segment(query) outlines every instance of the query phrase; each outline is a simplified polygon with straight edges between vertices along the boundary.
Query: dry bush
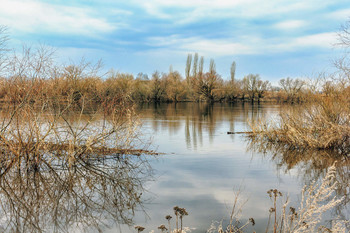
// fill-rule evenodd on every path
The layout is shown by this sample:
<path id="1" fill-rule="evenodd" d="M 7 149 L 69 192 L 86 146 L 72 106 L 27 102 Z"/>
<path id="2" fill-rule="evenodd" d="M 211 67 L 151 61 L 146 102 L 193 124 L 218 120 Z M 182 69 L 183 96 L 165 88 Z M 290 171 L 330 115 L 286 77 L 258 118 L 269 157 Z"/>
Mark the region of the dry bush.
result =
<path id="1" fill-rule="evenodd" d="M 151 170 L 143 155 L 154 153 L 145 150 L 149 144 L 140 137 L 140 124 L 134 110 L 133 104 L 128 95 L 119 92 L 111 96 L 98 95 L 104 92 L 105 87 L 94 71 L 98 68 L 85 63 L 60 68 L 53 63 L 45 49 L 34 50 L 26 47 L 22 55 L 14 54 L 7 66 L 6 77 L 1 80 L 3 85 L 1 92 L 3 102 L 0 109 L 0 192 L 2 217 L 0 227 L 0 232 L 69 232 L 77 228 L 102 231 L 103 226 L 118 223 L 132 224 L 133 213 L 142 205 L 141 195 L 144 181 L 151 178 Z"/>
<path id="2" fill-rule="evenodd" d="M 330 229 L 323 227 L 319 225 L 322 219 L 322 215 L 327 211 L 334 208 L 342 202 L 342 198 L 338 198 L 334 194 L 337 184 L 335 181 L 336 175 L 336 168 L 333 164 L 329 169 L 321 184 L 313 183 L 308 187 L 304 187 L 302 191 L 302 197 L 299 208 L 296 214 L 292 213 L 287 215 L 285 210 L 283 215 L 284 221 L 283 232 L 317 232 L 315 231 L 327 232 L 331 230 L 333 233 L 335 229 Z M 341 232 L 345 232 L 345 228 L 343 228 Z M 337 225 L 333 225 L 333 227 L 340 227 Z M 339 232 L 340 228 L 336 230 Z"/>
<path id="3" fill-rule="evenodd" d="M 136 102 L 141 102 L 139 103 L 145 102 L 149 102 L 151 98 L 149 82 L 149 80 L 145 80 L 137 79 L 134 82 L 134 87 L 132 95 L 132 99 Z"/>
<path id="4" fill-rule="evenodd" d="M 37 131 L 29 128 L 19 132 L 13 132 L 13 140 L 1 141 L 1 173 L 0 190 L 2 219 L 0 223 L 1 232 L 71 232 L 75 229 L 101 231 L 104 227 L 117 223 L 132 224 L 133 215 L 136 210 L 142 208 L 142 202 L 141 195 L 144 190 L 144 182 L 150 179 L 151 171 L 146 160 L 138 156 L 125 155 L 120 151 L 114 150 L 101 152 L 101 148 L 94 148 L 89 142 L 74 147 L 74 142 L 70 141 L 63 144 L 56 144 L 59 139 L 44 140 L 44 134 L 39 138 L 31 134 Z M 60 131 L 64 128 L 55 127 Z M 36 142 L 37 138 L 44 141 Z M 45 134 L 48 128 L 43 130 Z"/>
<path id="5" fill-rule="evenodd" d="M 22 82 L 23 86 L 27 88 L 20 100 L 3 103 L 0 113 L 0 188 L 3 217 L 1 224 L 1 232 L 32 232 L 61 231 L 70 232 L 73 227 L 85 229 L 90 228 L 101 231 L 104 225 L 119 223 L 132 224 L 132 218 L 135 211 L 142 206 L 141 196 L 144 181 L 151 178 L 150 168 L 146 160 L 140 155 L 150 153 L 146 150 L 147 144 L 140 136 L 138 120 L 133 107 L 126 97 L 114 97 L 114 102 L 97 105 L 87 96 L 82 96 L 77 103 L 72 97 L 63 102 L 56 103 L 50 96 L 37 93 L 33 88 L 41 82 L 31 82 L 32 86 L 25 86 L 29 82 Z"/>
<path id="6" fill-rule="evenodd" d="M 346 155 L 349 151 L 350 147 L 350 111 L 349 104 L 346 99 L 324 97 L 320 97 L 317 102 L 296 107 L 290 108 L 283 108 L 279 114 L 279 118 L 274 121 L 270 121 L 262 120 L 258 122 L 252 122 L 251 124 L 253 132 L 249 137 L 255 137 L 258 142 L 263 143 L 267 141 L 284 145 L 294 149 L 309 148 L 327 150 L 332 150 L 340 154 Z"/>

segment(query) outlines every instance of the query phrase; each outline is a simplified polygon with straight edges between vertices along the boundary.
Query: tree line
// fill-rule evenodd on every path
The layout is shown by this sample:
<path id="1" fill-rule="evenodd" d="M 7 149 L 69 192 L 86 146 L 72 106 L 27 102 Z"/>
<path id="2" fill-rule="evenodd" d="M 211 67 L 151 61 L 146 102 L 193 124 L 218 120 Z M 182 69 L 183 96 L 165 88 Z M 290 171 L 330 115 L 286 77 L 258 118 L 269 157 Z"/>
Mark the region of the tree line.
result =
<path id="1" fill-rule="evenodd" d="M 335 83 L 322 79 L 304 81 L 306 80 L 287 78 L 281 79 L 277 87 L 273 87 L 269 81 L 261 79 L 260 74 L 247 74 L 241 79 L 236 79 L 236 63 L 232 62 L 230 69 L 230 78 L 224 79 L 217 73 L 215 61 L 210 59 L 208 70 L 204 66 L 204 56 L 199 57 L 198 53 L 188 54 L 185 69 L 185 78 L 170 66 L 169 71 L 162 73 L 155 71 L 151 76 L 141 73 L 135 76 L 131 74 L 111 71 L 101 75 L 101 63 L 92 64 L 83 60 L 79 63 L 66 65 L 58 64 L 54 61 L 54 51 L 43 46 L 35 48 L 23 46 L 23 52 L 10 54 L 6 46 L 5 28 L 0 28 L 0 35 L 2 35 L 0 42 L 0 101 L 5 102 L 20 102 L 24 97 L 31 96 L 31 101 L 35 101 L 40 96 L 49 96 L 57 100 L 63 101 L 67 100 L 77 102 L 88 99 L 93 102 L 98 103 L 111 101 L 122 97 L 134 102 L 161 102 L 204 101 L 208 102 L 227 101 L 248 101 L 252 102 L 269 101 L 298 103 L 310 100 L 310 95 L 325 94 L 336 91 L 337 87 Z"/>
<path id="2" fill-rule="evenodd" d="M 52 66 L 42 50 L 32 51 L 28 48 L 25 53 L 7 65 L 5 74 L 0 79 L 0 100 L 5 101 L 19 101 L 31 91 L 32 102 L 40 95 L 45 95 L 57 99 L 70 99 L 77 102 L 84 98 L 97 103 L 112 99 L 121 96 L 135 102 L 162 102 L 205 101 L 209 102 L 226 101 L 248 101 L 252 102 L 269 101 L 298 103 L 307 101 L 311 95 L 322 93 L 326 94 L 334 91 L 335 87 L 331 82 L 325 82 L 320 86 L 321 81 L 315 86 L 314 82 L 290 78 L 280 79 L 278 87 L 273 87 L 269 81 L 264 80 L 257 74 L 249 74 L 240 79 L 235 78 L 236 63 L 232 62 L 230 79 L 225 80 L 217 73 L 214 59 L 210 60 L 209 69 L 205 72 L 203 68 L 203 56 L 198 60 L 198 55 L 194 54 L 194 60 L 189 54 L 186 65 L 185 77 L 170 67 L 169 72 L 163 73 L 156 71 L 150 77 L 140 72 L 135 78 L 132 74 L 110 71 L 104 75 L 99 75 L 100 64 L 92 64 L 84 61 L 80 63 L 66 66 Z"/>

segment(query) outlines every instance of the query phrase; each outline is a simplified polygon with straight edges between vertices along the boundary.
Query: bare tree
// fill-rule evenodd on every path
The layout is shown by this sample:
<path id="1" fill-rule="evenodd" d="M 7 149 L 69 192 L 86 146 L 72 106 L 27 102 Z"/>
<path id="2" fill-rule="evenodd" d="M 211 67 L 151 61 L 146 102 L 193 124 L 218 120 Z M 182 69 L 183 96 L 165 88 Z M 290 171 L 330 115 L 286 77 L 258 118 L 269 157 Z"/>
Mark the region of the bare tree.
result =
<path id="1" fill-rule="evenodd" d="M 8 30 L 6 26 L 0 25 L 0 76 L 5 65 L 7 60 L 6 57 L 6 53 L 7 53 L 9 49 L 7 47 L 7 42 L 9 39 L 7 32 L 7 30 Z"/>
<path id="2" fill-rule="evenodd" d="M 201 76 L 197 79 L 195 85 L 195 89 L 198 95 L 203 98 L 207 101 L 212 102 L 214 101 L 218 90 L 218 85 L 223 82 L 222 81 L 221 77 L 214 70 L 212 73 L 208 72 Z"/>
<path id="3" fill-rule="evenodd" d="M 231 77 L 231 82 L 233 83 L 235 79 L 236 66 L 236 62 L 234 60 L 233 63 L 232 62 L 230 71 Z"/>
<path id="4" fill-rule="evenodd" d="M 349 85 L 350 81 L 350 65 L 349 52 L 348 50 L 350 46 L 350 20 L 343 25 L 342 26 L 340 31 L 338 34 L 338 41 L 337 45 L 344 48 L 345 50 L 343 54 L 340 58 L 336 59 L 334 63 L 335 67 L 338 69 L 339 77 L 339 81 L 344 82 L 344 87 Z"/>
<path id="5" fill-rule="evenodd" d="M 305 83 L 303 80 L 298 79 L 294 79 L 287 77 L 286 79 L 282 79 L 279 81 L 279 85 L 281 86 L 283 90 L 287 95 L 287 101 L 292 102 L 299 101 L 298 98 L 300 97 L 299 95 Z"/>
<path id="6" fill-rule="evenodd" d="M 198 53 L 195 53 L 193 61 L 193 69 L 192 67 L 193 74 L 194 79 L 197 75 L 198 69 Z"/>
<path id="7" fill-rule="evenodd" d="M 186 79 L 188 83 L 189 85 L 190 83 L 190 74 L 192 59 L 192 55 L 190 54 L 188 54 L 187 58 L 185 71 Z"/>
<path id="8" fill-rule="evenodd" d="M 198 70 L 199 74 L 203 74 L 204 59 L 204 58 L 205 57 L 201 56 L 199 64 L 199 69 Z"/>
<path id="9" fill-rule="evenodd" d="M 7 47 L 7 41 L 9 40 L 8 33 L 7 35 L 8 28 L 6 26 L 2 25 L 0 25 L 0 52 L 6 51 L 8 50 Z"/>
<path id="10" fill-rule="evenodd" d="M 343 24 L 339 33 L 338 34 L 339 40 L 338 45 L 348 48 L 350 45 L 350 20 Z"/>
<path id="11" fill-rule="evenodd" d="M 211 59 L 210 62 L 209 69 L 209 73 L 212 74 L 216 73 L 216 65 L 214 59 Z"/>
<path id="12" fill-rule="evenodd" d="M 246 94 L 248 94 L 249 98 L 252 102 L 257 98 L 258 103 L 263 96 L 263 95 L 268 89 L 270 87 L 270 83 L 267 81 L 263 81 L 261 80 L 259 75 L 258 74 L 252 75 L 254 74 L 249 74 L 243 78 L 243 89 Z"/>
<path id="13" fill-rule="evenodd" d="M 180 74 L 176 71 L 175 72 L 171 72 L 167 75 L 163 74 L 165 75 L 163 76 L 166 81 L 165 90 L 166 88 L 167 99 L 168 97 L 171 101 L 178 102 L 184 94 L 185 93 L 185 89 L 183 85 L 182 84 L 182 78 Z"/>
<path id="14" fill-rule="evenodd" d="M 156 71 L 152 74 L 151 85 L 151 98 L 156 102 L 160 102 L 165 92 L 165 89 L 163 81 L 160 76 L 159 72 L 157 71 Z"/>

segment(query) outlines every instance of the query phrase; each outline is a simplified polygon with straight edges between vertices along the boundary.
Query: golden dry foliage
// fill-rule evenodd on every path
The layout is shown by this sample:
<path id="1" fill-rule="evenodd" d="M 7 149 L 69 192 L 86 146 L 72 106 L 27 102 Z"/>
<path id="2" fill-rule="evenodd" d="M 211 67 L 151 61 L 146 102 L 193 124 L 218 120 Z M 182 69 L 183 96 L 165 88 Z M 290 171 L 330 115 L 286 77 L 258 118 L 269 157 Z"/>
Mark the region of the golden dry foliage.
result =
<path id="1" fill-rule="evenodd" d="M 130 225 L 135 211 L 143 205 L 141 197 L 144 181 L 151 178 L 151 170 L 147 162 L 141 155 L 154 153 L 145 150 L 148 145 L 141 138 L 139 134 L 139 122 L 134 112 L 133 106 L 127 98 L 115 97 L 97 106 L 88 96 L 83 96 L 77 101 L 72 98 L 68 98 L 64 101 L 54 99 L 46 95 L 39 97 L 30 86 L 20 99 L 4 103 L 1 107 L 0 116 L 0 201 L 3 220 L 1 232 L 70 232 L 74 229 L 86 230 L 93 229 L 100 231 L 106 225 L 124 223 Z"/>
<path id="2" fill-rule="evenodd" d="M 316 102 L 304 105 L 282 108 L 278 118 L 273 121 L 261 120 L 257 122 L 252 122 L 251 125 L 253 133 L 249 135 L 258 143 L 270 142 L 287 146 L 292 149 L 305 149 L 309 148 L 323 150 L 331 150 L 340 155 L 347 155 L 350 151 L 350 106 L 348 100 L 345 98 L 321 97 Z"/>
<path id="3" fill-rule="evenodd" d="M 142 207 L 143 182 L 151 178 L 151 169 L 142 155 L 155 153 L 146 150 L 148 145 L 139 134 L 140 124 L 128 92 L 117 91 L 110 96 L 102 80 L 96 76 L 95 68 L 86 63 L 60 68 L 51 66 L 44 50 L 39 50 L 33 54 L 28 47 L 23 55 L 16 55 L 8 66 L 11 70 L 8 77 L 1 80 L 3 86 L 1 90 L 2 102 L 0 109 L 0 209 L 2 218 L 0 232 L 71 232 L 77 230 L 88 230 L 101 231 L 105 225 L 124 223 L 131 225 L 135 211 Z M 127 80 L 122 77 L 116 81 L 123 83 Z"/>

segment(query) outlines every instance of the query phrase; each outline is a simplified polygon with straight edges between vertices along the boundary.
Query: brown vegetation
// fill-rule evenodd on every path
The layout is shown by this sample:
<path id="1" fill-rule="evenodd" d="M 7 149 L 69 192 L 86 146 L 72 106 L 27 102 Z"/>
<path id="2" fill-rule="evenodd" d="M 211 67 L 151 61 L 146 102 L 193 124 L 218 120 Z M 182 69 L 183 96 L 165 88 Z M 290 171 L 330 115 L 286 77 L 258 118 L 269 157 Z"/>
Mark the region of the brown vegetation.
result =
<path id="1" fill-rule="evenodd" d="M 79 64 L 61 67 L 54 64 L 51 50 L 40 46 L 38 49 L 24 48 L 22 54 L 14 54 L 3 59 L 0 95 L 2 102 L 0 107 L 0 186 L 2 223 L 0 227 L 0 232 L 66 232 L 92 230 L 102 232 L 103 226 L 118 223 L 132 224 L 133 215 L 142 205 L 142 196 L 144 181 L 151 178 L 151 169 L 142 155 L 155 153 L 147 150 L 148 145 L 140 136 L 140 125 L 135 113 L 131 97 L 132 88 L 130 75 L 112 76 L 103 81 L 97 74 L 101 64 L 93 65 L 84 61 Z"/>
<path id="2" fill-rule="evenodd" d="M 338 91 L 340 85 L 333 85 L 328 78 L 317 79 L 317 81 L 286 78 L 281 79 L 278 87 L 272 87 L 269 81 L 262 80 L 258 74 L 249 74 L 240 79 L 236 78 L 236 62 L 231 63 L 230 74 L 226 81 L 217 73 L 215 62 L 212 58 L 209 63 L 208 71 L 205 71 L 203 56 L 199 58 L 198 54 L 188 55 L 185 70 L 185 78 L 177 71 L 170 68 L 168 73 L 154 72 L 149 80 L 147 75 L 140 73 L 135 77 L 131 74 L 114 72 L 113 70 L 105 74 L 100 73 L 102 65 L 100 61 L 95 64 L 87 62 L 83 59 L 78 63 L 74 64 L 62 65 L 55 62 L 53 50 L 45 46 L 31 47 L 23 46 L 21 53 L 11 52 L 7 46 L 8 37 L 6 33 L 6 27 L 0 26 L 0 102 L 6 102 L 10 101 L 20 102 L 29 90 L 32 102 L 44 96 L 58 102 L 72 101 L 79 102 L 84 98 L 93 103 L 98 104 L 115 101 L 113 99 L 122 97 L 135 102 L 168 102 L 191 101 L 250 101 L 254 102 L 267 101 L 297 103 L 313 101 L 313 97 Z M 345 58 L 335 64 L 347 74 L 347 59 Z M 343 36 L 345 42 L 347 37 Z"/>
<path id="3" fill-rule="evenodd" d="M 331 150 L 340 155 L 348 155 L 350 148 L 350 109 L 347 99 L 323 97 L 319 98 L 317 102 L 291 108 L 286 107 L 281 110 L 278 118 L 274 121 L 266 121 L 262 120 L 258 122 L 253 122 L 252 129 L 254 133 L 249 135 L 255 139 L 260 139 L 260 143 L 271 142 L 287 146 L 291 149 L 308 149 Z"/>
<path id="4" fill-rule="evenodd" d="M 197 72 L 195 76 L 190 76 L 190 82 L 183 79 L 179 72 L 170 70 L 169 73 L 160 73 L 156 71 L 152 75 L 151 79 L 134 78 L 133 74 L 116 73 L 113 71 L 107 72 L 105 79 L 98 75 L 97 68 L 91 64 L 86 62 L 76 65 L 67 66 L 63 68 L 53 67 L 46 67 L 45 74 L 41 74 L 40 67 L 34 67 L 35 71 L 27 71 L 19 70 L 22 67 L 11 67 L 11 70 L 18 70 L 15 72 L 5 72 L 0 79 L 0 102 L 16 101 L 18 102 L 28 90 L 32 91 L 31 96 L 33 101 L 37 96 L 44 95 L 53 99 L 62 101 L 73 100 L 77 103 L 83 97 L 87 98 L 94 103 L 101 103 L 112 98 L 121 96 L 126 97 L 135 102 L 169 102 L 192 101 L 206 101 L 210 102 L 219 101 L 248 101 L 255 102 L 266 101 L 298 103 L 311 101 L 313 96 L 319 96 L 319 93 L 311 93 L 306 87 L 295 89 L 291 89 L 295 87 L 283 87 L 283 89 L 272 89 L 269 81 L 262 81 L 259 76 L 250 74 L 246 76 L 241 80 L 233 79 L 225 82 L 215 70 L 215 64 L 212 60 L 212 67 L 210 71 L 205 73 Z M 329 82 L 324 84 L 324 93 L 329 93 L 334 88 Z M 292 82 L 298 82 L 305 83 L 297 79 L 294 80 L 287 78 Z M 29 60 L 21 62 L 29 63 L 34 62 Z M 29 57 L 25 59 L 33 59 L 33 57 Z"/>
<path id="5" fill-rule="evenodd" d="M 349 92 L 350 88 L 349 57 L 347 52 L 343 57 L 336 61 L 335 65 L 339 69 L 336 73 L 327 77 L 323 74 L 320 79 L 314 80 L 310 80 L 306 83 L 299 80 L 282 79 L 280 83 L 285 91 L 287 99 L 291 102 L 299 102 L 305 97 L 310 101 L 302 101 L 307 103 L 297 107 L 291 108 L 283 108 L 275 121 L 268 120 L 262 120 L 258 122 L 252 122 L 252 128 L 253 134 L 248 135 L 261 144 L 270 143 L 279 144 L 294 150 L 306 150 L 311 149 L 331 151 L 337 156 L 341 155 L 348 158 L 350 150 L 350 97 Z M 349 36 L 348 23 L 340 35 L 340 39 L 341 45 L 347 48 L 349 47 L 348 40 Z M 308 86 L 303 97 L 300 93 L 304 85 Z"/>
<path id="6" fill-rule="evenodd" d="M 261 80 L 259 76 L 250 74 L 240 80 L 235 77 L 236 62 L 233 62 L 230 70 L 231 76 L 229 81 L 225 81 L 216 71 L 215 61 L 211 58 L 208 72 L 204 72 L 204 57 L 199 58 L 197 53 L 193 57 L 189 54 L 185 71 L 186 79 L 182 77 L 180 73 L 170 68 L 168 73 L 154 72 L 149 80 L 147 75 L 140 73 L 136 78 L 131 74 L 115 72 L 112 70 L 102 76 L 100 72 L 102 65 L 100 61 L 95 64 L 87 62 L 83 59 L 78 64 L 61 65 L 56 63 L 54 59 L 54 51 L 48 47 L 40 46 L 36 48 L 24 46 L 21 53 L 10 53 L 6 48 L 6 37 L 1 35 L 5 31 L 4 27 L 0 29 L 0 102 L 21 102 L 28 91 L 32 102 L 44 96 L 58 102 L 65 102 L 69 101 L 80 102 L 84 98 L 96 104 L 111 102 L 116 98 L 122 97 L 135 102 L 168 102 L 191 101 L 250 101 L 254 102 L 267 101 L 294 102 L 303 102 L 308 98 L 304 98 L 307 89 L 303 88 L 303 81 L 287 78 L 288 83 L 281 80 L 281 89 L 272 89 L 269 82 Z M 327 90 L 332 88 L 328 86 Z"/>

